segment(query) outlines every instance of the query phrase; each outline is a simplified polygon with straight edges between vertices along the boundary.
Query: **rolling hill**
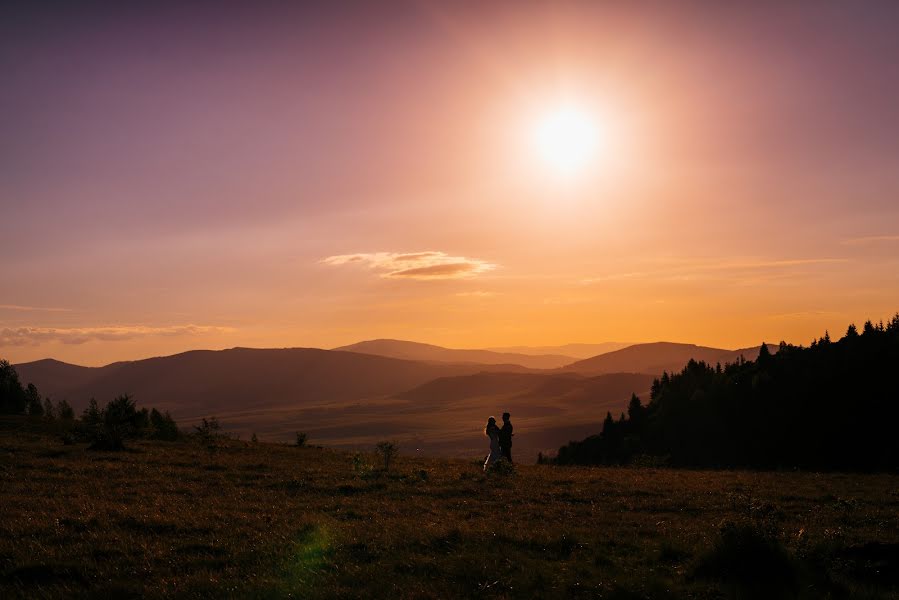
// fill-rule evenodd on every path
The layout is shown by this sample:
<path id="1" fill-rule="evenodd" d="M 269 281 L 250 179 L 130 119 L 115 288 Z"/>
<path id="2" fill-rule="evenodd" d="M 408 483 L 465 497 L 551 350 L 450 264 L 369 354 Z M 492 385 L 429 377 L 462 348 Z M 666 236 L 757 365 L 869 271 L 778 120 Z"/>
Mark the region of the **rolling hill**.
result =
<path id="1" fill-rule="evenodd" d="M 347 351 L 410 360 L 433 362 L 462 363 L 475 363 L 491 365 L 518 365 L 533 369 L 552 369 L 564 366 L 574 361 L 578 356 L 555 354 L 527 354 L 474 349 L 452 349 L 434 345 L 393 339 L 376 339 L 340 347 L 333 349 L 339 351 Z"/>
<path id="2" fill-rule="evenodd" d="M 143 406 L 155 406 L 172 411 L 176 418 L 266 407 L 288 407 L 373 398 L 398 393 L 439 377 L 474 373 L 496 367 L 484 365 L 458 365 L 425 363 L 371 355 L 306 348 L 276 349 L 235 348 L 221 351 L 197 350 L 170 356 L 118 363 L 96 368 L 81 367 L 52 360 L 45 360 L 15 365 L 22 381 L 35 383 L 42 394 L 58 399 L 66 399 L 80 411 L 92 396 L 103 402 L 123 393 L 131 394 Z"/>
<path id="3" fill-rule="evenodd" d="M 556 346 L 524 346 L 490 347 L 485 349 L 493 352 L 532 355 L 557 355 L 570 356 L 576 359 L 585 359 L 633 345 L 632 343 L 624 342 L 605 342 L 596 344 L 580 343 L 573 343 Z"/>
<path id="4" fill-rule="evenodd" d="M 721 349 L 688 344 L 664 342 L 638 344 L 566 365 L 562 370 L 587 375 L 598 375 L 612 373 L 646 373 L 660 376 L 663 371 L 674 372 L 680 371 L 690 359 L 701 361 L 714 365 L 719 362 L 722 364 L 735 362 L 741 355 L 747 360 L 755 360 L 759 351 L 758 347 L 733 350 Z M 777 352 L 777 346 L 768 345 L 772 352 Z"/>

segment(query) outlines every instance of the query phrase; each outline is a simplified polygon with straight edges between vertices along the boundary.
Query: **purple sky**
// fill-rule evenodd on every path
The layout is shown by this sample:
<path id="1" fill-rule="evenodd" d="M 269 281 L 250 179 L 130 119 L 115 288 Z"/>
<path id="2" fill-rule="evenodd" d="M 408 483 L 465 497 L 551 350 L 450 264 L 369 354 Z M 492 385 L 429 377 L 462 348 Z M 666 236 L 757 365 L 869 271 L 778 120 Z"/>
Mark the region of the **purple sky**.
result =
<path id="1" fill-rule="evenodd" d="M 50 355 L 86 365 L 200 347 L 337 345 L 371 337 L 400 337 L 460 346 L 668 339 L 733 347 L 784 338 L 798 343 L 852 321 L 889 317 L 899 306 L 899 2 L 663 3 L 417 2 L 108 3 L 4 3 L 0 11 L 0 355 L 19 362 Z M 551 97 L 560 87 L 598 105 L 621 137 L 610 142 L 615 159 L 573 188 L 546 187 L 535 166 L 517 162 L 520 107 Z M 448 275 L 428 279 L 392 277 L 396 255 L 435 252 L 414 268 Z M 355 264 L 325 259 L 359 254 Z"/>

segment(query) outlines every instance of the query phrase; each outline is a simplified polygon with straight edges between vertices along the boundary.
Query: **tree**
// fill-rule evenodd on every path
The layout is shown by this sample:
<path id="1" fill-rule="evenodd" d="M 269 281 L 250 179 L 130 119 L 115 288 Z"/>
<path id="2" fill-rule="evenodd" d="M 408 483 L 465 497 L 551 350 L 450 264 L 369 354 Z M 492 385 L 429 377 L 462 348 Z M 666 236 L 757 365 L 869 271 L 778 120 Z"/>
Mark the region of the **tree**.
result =
<path id="1" fill-rule="evenodd" d="M 40 416 L 44 415 L 44 406 L 40 395 L 35 385 L 30 383 L 29 383 L 25 392 L 25 399 L 27 407 L 27 411 L 30 416 Z"/>
<path id="2" fill-rule="evenodd" d="M 633 425 L 641 424 L 643 420 L 644 409 L 639 398 L 636 394 L 632 394 L 631 400 L 629 401 L 628 408 L 628 418 Z"/>
<path id="3" fill-rule="evenodd" d="M 133 437 L 138 434 L 138 426 L 141 421 L 141 413 L 137 410 L 134 402 L 130 396 L 126 394 L 117 397 L 106 405 L 100 412 L 100 418 L 98 426 L 94 431 L 92 449 L 111 450 L 122 450 L 126 439 Z"/>
<path id="4" fill-rule="evenodd" d="M 82 413 L 81 419 L 84 425 L 90 428 L 98 426 L 102 418 L 102 413 L 95 398 L 91 398 L 86 409 Z"/>
<path id="5" fill-rule="evenodd" d="M 26 411 L 27 404 L 25 395 L 25 391 L 22 387 L 15 369 L 7 360 L 0 360 L 0 413 L 5 414 L 21 414 Z"/>
<path id="6" fill-rule="evenodd" d="M 66 400 L 62 400 L 57 402 L 56 411 L 57 417 L 62 420 L 69 421 L 74 420 L 74 411 L 70 404 Z"/>
<path id="7" fill-rule="evenodd" d="M 385 471 L 388 471 L 391 463 L 398 453 L 398 447 L 393 442 L 387 441 L 383 441 L 376 444 L 376 449 L 383 459 L 385 466 Z"/>
<path id="8" fill-rule="evenodd" d="M 53 420 L 55 417 L 55 413 L 53 403 L 49 397 L 44 399 L 43 408 L 43 414 L 46 419 Z"/>
<path id="9" fill-rule="evenodd" d="M 173 441 L 178 439 L 180 435 L 177 425 L 171 416 L 168 411 L 161 413 L 154 407 L 149 414 L 149 438 L 154 439 L 168 441 Z"/>

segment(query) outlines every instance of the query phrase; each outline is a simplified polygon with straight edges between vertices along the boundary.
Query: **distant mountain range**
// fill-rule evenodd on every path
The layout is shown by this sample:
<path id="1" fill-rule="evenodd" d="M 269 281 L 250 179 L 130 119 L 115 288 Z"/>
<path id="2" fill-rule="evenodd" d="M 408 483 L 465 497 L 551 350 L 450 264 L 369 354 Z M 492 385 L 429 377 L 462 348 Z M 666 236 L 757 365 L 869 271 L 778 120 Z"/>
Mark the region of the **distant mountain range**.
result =
<path id="1" fill-rule="evenodd" d="M 627 342 L 606 342 L 597 344 L 575 343 L 556 346 L 523 346 L 493 347 L 485 349 L 495 352 L 530 355 L 559 355 L 572 357 L 572 361 L 576 359 L 585 359 L 633 345 Z"/>
<path id="2" fill-rule="evenodd" d="M 761 346 L 734 350 L 729 350 L 686 344 L 666 342 L 638 344 L 566 365 L 563 369 L 589 375 L 596 375 L 622 372 L 660 374 L 664 371 L 673 372 L 680 371 L 690 359 L 707 362 L 712 365 L 736 362 L 741 356 L 746 360 L 756 360 Z M 769 344 L 769 349 L 772 353 L 777 351 L 777 346 Z"/>
<path id="3" fill-rule="evenodd" d="M 167 410 L 185 427 L 210 414 L 218 416 L 229 430 L 248 436 L 255 431 L 263 439 L 288 440 L 294 431 L 304 431 L 319 443 L 349 447 L 367 447 L 380 439 L 396 439 L 427 453 L 478 455 L 486 416 L 513 412 L 521 451 L 535 455 L 538 450 L 553 450 L 572 439 L 582 438 L 596 432 L 607 411 L 617 414 L 623 411 L 632 392 L 646 397 L 653 378 L 663 371 L 679 371 L 691 358 L 713 363 L 756 358 L 759 349 L 728 350 L 673 343 L 638 344 L 581 360 L 561 354 L 530 354 L 479 350 L 459 350 L 396 340 L 374 340 L 330 350 L 308 348 L 204 350 L 96 367 L 83 367 L 48 359 L 15 365 L 22 381 L 35 383 L 42 395 L 68 400 L 79 413 L 93 396 L 102 404 L 121 394 L 131 394 L 139 405 Z"/>
<path id="4" fill-rule="evenodd" d="M 50 359 L 16 365 L 21 381 L 35 383 L 42 394 L 69 401 L 79 411 L 92 396 L 102 403 L 122 393 L 132 394 L 140 404 L 169 409 L 176 413 L 196 415 L 250 408 L 303 405 L 375 398 L 401 392 L 440 377 L 474 373 L 495 368 L 489 365 L 460 365 L 402 360 L 373 355 L 305 348 L 283 349 L 258 349 L 237 348 L 223 351 L 192 351 L 170 356 L 118 363 L 96 368 L 75 366 Z M 501 370 L 526 370 L 514 364 Z"/>
<path id="5" fill-rule="evenodd" d="M 477 363 L 491 365 L 518 365 L 533 369 L 555 369 L 574 362 L 577 358 L 572 355 L 500 352 L 478 349 L 452 349 L 429 344 L 389 339 L 375 339 L 333 349 L 409 360 L 456 363 Z"/>

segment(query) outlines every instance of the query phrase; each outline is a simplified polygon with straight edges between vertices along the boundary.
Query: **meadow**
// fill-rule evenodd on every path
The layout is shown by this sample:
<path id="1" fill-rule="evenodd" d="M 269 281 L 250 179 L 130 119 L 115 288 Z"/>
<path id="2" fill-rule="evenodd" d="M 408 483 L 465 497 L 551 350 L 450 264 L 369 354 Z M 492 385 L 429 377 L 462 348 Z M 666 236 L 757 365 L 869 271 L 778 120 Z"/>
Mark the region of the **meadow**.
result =
<path id="1" fill-rule="evenodd" d="M 899 596 L 899 475 L 879 474 L 675 470 L 646 468 L 592 468 L 521 465 L 484 474 L 478 461 L 400 455 L 386 472 L 377 454 L 227 440 L 163 442 L 134 441 L 122 452 L 96 452 L 81 444 L 67 444 L 27 418 L 9 417 L 0 422 L 0 598 L 106 597 L 365 598 L 682 598 L 762 597 L 771 598 L 890 598 Z"/>

